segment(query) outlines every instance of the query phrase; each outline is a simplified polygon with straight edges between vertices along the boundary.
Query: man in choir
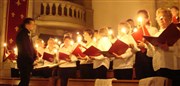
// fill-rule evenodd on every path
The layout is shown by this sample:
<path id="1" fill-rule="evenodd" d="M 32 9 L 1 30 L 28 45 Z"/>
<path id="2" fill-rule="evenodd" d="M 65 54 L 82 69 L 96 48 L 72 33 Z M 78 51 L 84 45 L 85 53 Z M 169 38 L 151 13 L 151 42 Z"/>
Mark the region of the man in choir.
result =
<path id="1" fill-rule="evenodd" d="M 175 6 L 172 6 L 170 10 L 171 10 L 172 16 L 172 22 L 176 24 L 180 22 L 179 12 L 179 8 Z"/>
<path id="2" fill-rule="evenodd" d="M 180 47 L 180 40 L 178 40 L 173 46 L 169 46 L 166 44 L 159 46 L 154 46 L 154 47 L 149 43 L 147 43 L 147 55 L 151 57 L 153 57 L 153 68 L 155 71 L 157 76 L 168 77 L 166 78 L 172 79 L 172 86 L 180 86 L 179 80 L 180 78 L 180 57 L 179 53 Z M 156 10 L 156 19 L 160 28 L 159 32 L 158 32 L 153 36 L 158 37 L 172 22 L 172 15 L 170 11 L 171 10 L 160 8 Z"/>
<path id="3" fill-rule="evenodd" d="M 34 29 L 35 23 L 34 19 L 30 18 L 25 18 L 22 23 L 20 27 L 20 31 L 18 33 L 16 37 L 16 43 L 18 50 L 17 63 L 20 73 L 20 80 L 21 80 L 18 86 L 29 86 L 30 76 L 31 76 L 31 72 L 33 69 L 33 65 L 35 58 L 36 60 L 36 55 L 35 50 L 33 46 L 33 43 L 31 37 L 31 31 Z"/>
<path id="4" fill-rule="evenodd" d="M 61 53 L 65 53 L 63 54 L 70 55 L 68 57 L 64 59 L 60 59 L 60 57 L 62 57 L 61 55 L 57 57 L 59 57 L 59 73 L 61 80 L 61 86 L 67 86 L 68 80 L 70 78 L 76 78 L 76 72 L 77 70 L 76 65 L 76 61 L 78 60 L 76 56 L 71 54 L 72 53 L 74 48 L 71 43 L 72 39 L 71 37 L 67 36 L 65 36 L 63 40 L 65 42 L 63 43 L 64 45 L 60 47 L 59 52 Z"/>
<path id="5" fill-rule="evenodd" d="M 93 63 L 93 67 L 95 74 L 95 78 L 100 78 L 104 79 L 107 78 L 107 71 L 109 68 L 110 63 L 110 59 L 109 58 L 102 55 L 98 55 L 100 56 L 92 56 L 92 57 L 90 56 L 93 60 L 94 58 Z M 97 43 L 96 46 L 100 51 L 108 51 L 110 48 L 112 44 L 111 43 L 110 39 L 108 37 L 108 28 L 101 28 L 99 31 L 99 40 L 95 43 Z"/>
<path id="6" fill-rule="evenodd" d="M 91 59 L 87 56 L 85 57 L 80 58 L 80 65 L 79 70 L 80 68 L 80 74 L 81 78 L 86 79 L 93 79 L 94 77 L 94 75 L 93 72 L 94 74 L 93 69 L 93 63 Z M 93 31 L 90 29 L 86 29 L 88 30 L 84 30 L 83 33 L 84 40 L 86 41 L 85 46 L 84 46 L 86 49 L 92 46 L 95 46 L 95 41 L 93 39 Z"/>
<path id="7" fill-rule="evenodd" d="M 138 46 L 141 50 L 142 51 L 138 51 L 136 54 L 135 64 L 136 76 L 137 79 L 140 79 L 152 76 L 154 75 L 154 72 L 152 66 L 152 58 L 149 58 L 146 54 L 145 44 L 144 44 L 143 40 L 139 41 L 141 40 L 136 40 L 137 44 L 138 42 Z M 138 29 L 142 29 L 143 33 L 143 35 L 153 35 L 158 31 L 157 28 L 151 26 L 150 20 L 150 16 L 148 12 L 149 11 L 144 10 L 140 10 L 137 12 L 138 20 L 140 17 L 140 21 L 138 21 L 138 27 L 139 25 Z"/>
<path id="8" fill-rule="evenodd" d="M 126 79 L 130 80 L 132 79 L 133 71 L 133 67 L 135 60 L 135 51 L 134 53 L 131 47 L 129 47 L 126 51 L 126 52 L 120 55 L 119 55 L 115 53 L 113 54 L 116 56 L 114 60 L 113 59 L 113 63 L 114 77 L 117 79 Z M 137 47 L 136 43 L 133 38 L 130 34 L 128 34 L 130 31 L 130 25 L 128 23 L 122 22 L 118 25 L 118 40 L 119 40 L 129 45 L 133 44 L 136 45 L 136 49 Z"/>

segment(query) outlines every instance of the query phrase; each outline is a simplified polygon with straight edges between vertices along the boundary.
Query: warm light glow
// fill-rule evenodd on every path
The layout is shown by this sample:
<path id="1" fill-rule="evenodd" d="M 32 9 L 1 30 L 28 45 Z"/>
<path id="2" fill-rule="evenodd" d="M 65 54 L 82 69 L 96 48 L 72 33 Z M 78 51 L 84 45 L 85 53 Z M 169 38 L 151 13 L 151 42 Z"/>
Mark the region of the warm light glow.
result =
<path id="1" fill-rule="evenodd" d="M 62 44 L 61 43 L 61 41 L 58 41 L 58 45 Z"/>
<path id="2" fill-rule="evenodd" d="M 126 28 L 122 28 L 121 31 L 121 32 L 126 33 Z"/>
<path id="3" fill-rule="evenodd" d="M 113 33 L 112 29 L 111 31 L 110 29 L 108 32 L 109 35 L 112 35 Z"/>
<path id="4" fill-rule="evenodd" d="M 14 50 L 15 55 L 17 55 L 18 51 L 17 47 L 15 47 Z"/>
<path id="5" fill-rule="evenodd" d="M 72 46 L 74 43 L 73 39 L 70 43 Z"/>
<path id="6" fill-rule="evenodd" d="M 138 31 L 136 27 L 135 29 L 134 27 L 133 32 L 137 32 Z"/>
<path id="7" fill-rule="evenodd" d="M 75 33 L 78 34 L 79 34 L 79 32 Z"/>
<path id="8" fill-rule="evenodd" d="M 44 41 L 43 40 L 40 42 L 44 44 Z"/>
<path id="9" fill-rule="evenodd" d="M 5 43 L 2 45 L 5 47 L 7 47 L 7 44 Z"/>
<path id="10" fill-rule="evenodd" d="M 14 52 L 17 52 L 17 47 L 15 47 L 14 50 Z"/>
<path id="11" fill-rule="evenodd" d="M 94 37 L 93 40 L 95 42 L 98 40 Z"/>
<path id="12" fill-rule="evenodd" d="M 56 44 L 58 41 L 57 37 L 55 40 Z"/>
<path id="13" fill-rule="evenodd" d="M 56 49 L 54 49 L 54 52 L 57 53 L 59 51 Z"/>
<path id="14" fill-rule="evenodd" d="M 81 42 L 82 41 L 82 37 L 80 36 L 81 35 L 77 36 L 77 42 Z"/>
<path id="15" fill-rule="evenodd" d="M 40 46 L 37 44 L 35 44 L 35 48 L 38 48 Z"/>
<path id="16" fill-rule="evenodd" d="M 142 23 L 143 19 L 141 16 L 137 18 L 137 21 L 140 23 Z"/>

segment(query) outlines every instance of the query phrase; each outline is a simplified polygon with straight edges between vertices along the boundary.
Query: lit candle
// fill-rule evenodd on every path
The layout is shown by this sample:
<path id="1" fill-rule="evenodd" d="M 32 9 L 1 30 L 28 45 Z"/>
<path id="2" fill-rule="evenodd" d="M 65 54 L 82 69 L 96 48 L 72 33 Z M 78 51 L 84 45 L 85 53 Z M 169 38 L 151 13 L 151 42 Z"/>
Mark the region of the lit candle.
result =
<path id="1" fill-rule="evenodd" d="M 35 44 L 35 45 L 36 50 L 39 46 L 38 44 Z"/>
<path id="2" fill-rule="evenodd" d="M 136 27 L 135 29 L 134 27 L 133 32 L 137 32 L 138 31 Z"/>
<path id="3" fill-rule="evenodd" d="M 56 49 L 54 49 L 54 53 L 57 53 L 59 51 Z"/>
<path id="4" fill-rule="evenodd" d="M 96 37 L 94 37 L 93 40 L 95 43 L 97 41 Z"/>
<path id="5" fill-rule="evenodd" d="M 14 50 L 15 55 L 17 55 L 18 51 L 17 47 L 15 47 Z"/>
<path id="6" fill-rule="evenodd" d="M 79 34 L 77 37 L 77 42 L 81 42 L 82 40 L 82 38 Z"/>
<path id="7" fill-rule="evenodd" d="M 141 16 L 137 18 L 137 21 L 141 24 L 143 20 L 143 18 Z"/>
<path id="8" fill-rule="evenodd" d="M 121 31 L 121 32 L 126 33 L 126 28 L 122 28 Z"/>
<path id="9" fill-rule="evenodd" d="M 70 40 L 70 44 L 73 45 L 74 43 L 73 39 L 71 42 Z"/>
<path id="10" fill-rule="evenodd" d="M 113 33 L 114 32 L 110 29 L 108 32 L 109 35 L 112 35 Z"/>
<path id="11" fill-rule="evenodd" d="M 2 45 L 5 47 L 7 47 L 7 44 L 5 43 Z"/>
<path id="12" fill-rule="evenodd" d="M 57 37 L 55 40 L 56 44 L 58 41 Z"/>
<path id="13" fill-rule="evenodd" d="M 58 45 L 62 44 L 61 43 L 61 41 L 58 41 Z"/>

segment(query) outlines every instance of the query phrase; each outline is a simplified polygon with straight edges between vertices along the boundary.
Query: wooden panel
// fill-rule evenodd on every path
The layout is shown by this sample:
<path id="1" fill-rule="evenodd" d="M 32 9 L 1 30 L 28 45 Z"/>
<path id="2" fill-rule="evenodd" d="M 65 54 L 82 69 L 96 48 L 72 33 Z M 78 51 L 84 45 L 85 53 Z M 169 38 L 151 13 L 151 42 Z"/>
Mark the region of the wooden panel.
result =
<path id="1" fill-rule="evenodd" d="M 94 86 L 95 82 L 95 80 L 91 79 L 69 79 L 68 84 L 68 86 Z M 113 86 L 138 86 L 139 81 L 137 80 L 113 80 L 112 85 Z"/>

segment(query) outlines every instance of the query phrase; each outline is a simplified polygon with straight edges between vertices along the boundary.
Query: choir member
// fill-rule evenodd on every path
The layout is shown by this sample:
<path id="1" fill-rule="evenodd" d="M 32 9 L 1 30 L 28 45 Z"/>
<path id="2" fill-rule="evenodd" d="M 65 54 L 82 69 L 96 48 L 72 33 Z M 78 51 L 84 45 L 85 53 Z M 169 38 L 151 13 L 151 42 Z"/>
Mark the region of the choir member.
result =
<path id="1" fill-rule="evenodd" d="M 149 58 L 146 54 L 146 50 L 144 50 L 145 43 L 142 41 L 135 40 L 138 41 L 138 46 L 141 50 L 142 51 L 138 51 L 136 54 L 135 64 L 136 76 L 137 79 L 140 79 L 152 76 L 154 75 L 154 72 L 152 66 L 152 58 Z M 140 19 L 140 21 L 138 21 L 139 29 L 143 29 L 144 30 L 143 35 L 148 35 L 145 33 L 145 29 L 147 29 L 147 33 L 148 31 L 149 35 L 153 35 L 158 31 L 157 28 L 151 26 L 150 21 L 150 16 L 148 12 L 149 11 L 143 10 L 139 10 L 137 13 L 138 19 Z"/>
<path id="2" fill-rule="evenodd" d="M 93 63 L 91 59 L 87 56 L 80 58 L 80 67 L 79 65 L 80 73 L 80 77 L 84 79 L 93 79 L 94 77 L 94 76 L 93 72 L 94 74 L 93 69 Z M 83 31 L 83 35 L 84 39 L 86 42 L 84 45 L 84 46 L 86 49 L 92 46 L 95 46 L 95 41 L 93 39 L 93 31 L 90 29 L 85 30 Z"/>
<path id="3" fill-rule="evenodd" d="M 68 79 L 71 78 L 76 78 L 76 69 L 77 71 L 76 66 L 76 61 L 78 60 L 76 56 L 71 54 L 73 52 L 74 48 L 71 43 L 72 40 L 70 36 L 65 36 L 63 40 L 64 42 L 63 41 L 63 46 L 60 47 L 59 52 L 61 53 L 65 53 L 63 54 L 70 55 L 68 57 L 64 59 L 60 59 L 60 57 L 62 57 L 61 55 L 57 56 L 59 57 L 59 73 L 61 80 L 61 86 L 67 86 Z"/>
<path id="4" fill-rule="evenodd" d="M 131 34 L 135 28 L 136 30 L 137 28 L 135 24 L 133 19 L 128 19 L 125 21 L 129 24 L 130 24 L 131 27 L 130 32 Z"/>
<path id="5" fill-rule="evenodd" d="M 180 22 L 179 12 L 179 8 L 175 6 L 173 6 L 170 8 L 172 15 L 172 22 L 176 24 Z"/>
<path id="6" fill-rule="evenodd" d="M 53 59 L 53 61 L 51 62 L 43 59 L 43 66 L 38 69 L 41 71 L 41 75 L 40 76 L 44 77 L 48 78 L 46 77 L 51 77 L 52 75 L 53 67 L 50 67 L 52 68 L 49 67 L 53 65 L 57 63 L 55 63 L 56 61 L 54 60 L 57 60 L 57 55 L 58 45 L 55 44 L 54 38 L 49 38 L 47 42 L 47 45 L 45 49 L 44 48 L 44 53 L 42 54 L 46 53 L 50 54 L 54 56 Z"/>
<path id="7" fill-rule="evenodd" d="M 153 68 L 155 71 L 157 76 L 168 77 L 166 78 L 172 79 L 172 86 L 180 86 L 179 82 L 180 76 L 180 57 L 179 53 L 180 45 L 180 40 L 178 40 L 173 46 L 169 46 L 166 44 L 160 46 L 156 46 L 152 47 L 153 46 L 149 43 L 147 43 L 148 50 L 147 51 L 147 55 L 151 57 L 153 57 Z M 160 28 L 159 32 L 158 32 L 153 36 L 158 37 L 167 27 L 167 26 L 171 24 L 172 22 L 172 15 L 170 11 L 171 10 L 160 8 L 156 10 L 156 19 Z"/>
<path id="8" fill-rule="evenodd" d="M 114 77 L 117 79 L 127 79 L 131 80 L 132 78 L 133 71 L 133 67 L 135 59 L 135 51 L 134 53 L 131 47 L 129 47 L 124 54 L 119 55 L 115 53 L 113 54 L 116 56 L 114 60 L 113 59 L 113 63 Z M 128 34 L 130 31 L 130 25 L 127 23 L 122 22 L 122 24 L 121 22 L 118 26 L 118 39 L 125 43 L 129 45 L 133 44 L 136 45 L 136 43 L 133 38 L 130 34 Z"/>
<path id="9" fill-rule="evenodd" d="M 43 63 L 43 59 L 42 59 L 44 51 L 45 44 L 43 40 L 39 38 L 40 39 L 35 40 L 35 45 L 34 45 L 36 50 L 36 54 L 37 58 L 34 63 L 35 67 L 35 68 L 32 73 L 32 76 L 44 77 L 43 72 L 44 72 L 43 68 L 41 69 L 41 66 L 45 65 Z M 40 67 L 40 68 L 36 68 L 39 67 Z"/>
<path id="10" fill-rule="evenodd" d="M 92 59 L 94 59 L 93 62 L 93 67 L 95 74 L 95 78 L 100 78 L 105 79 L 107 76 L 107 71 L 109 68 L 110 63 L 110 59 L 109 58 L 102 55 L 98 55 L 100 56 L 91 56 Z M 97 43 L 96 46 L 100 51 L 108 51 L 112 44 L 111 43 L 110 39 L 108 37 L 108 28 L 101 28 L 99 31 L 99 38 L 97 42 L 95 43 Z"/>

